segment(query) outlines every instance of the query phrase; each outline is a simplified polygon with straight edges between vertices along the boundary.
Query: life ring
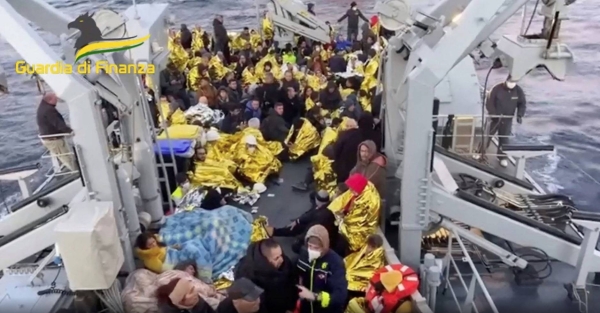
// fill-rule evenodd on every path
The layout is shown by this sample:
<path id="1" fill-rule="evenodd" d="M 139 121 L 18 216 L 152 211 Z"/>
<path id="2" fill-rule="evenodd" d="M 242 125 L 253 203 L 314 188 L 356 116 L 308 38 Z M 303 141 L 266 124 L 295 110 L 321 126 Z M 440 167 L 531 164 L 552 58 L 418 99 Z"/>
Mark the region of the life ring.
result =
<path id="1" fill-rule="evenodd" d="M 394 264 L 382 267 L 376 271 L 371 279 L 366 291 L 366 298 L 370 311 L 376 313 L 389 313 L 396 312 L 401 305 L 419 288 L 419 280 L 416 272 L 409 267 L 402 264 Z M 397 286 L 390 290 L 386 289 L 383 285 L 381 276 L 391 272 L 397 272 L 396 279 L 399 280 Z"/>

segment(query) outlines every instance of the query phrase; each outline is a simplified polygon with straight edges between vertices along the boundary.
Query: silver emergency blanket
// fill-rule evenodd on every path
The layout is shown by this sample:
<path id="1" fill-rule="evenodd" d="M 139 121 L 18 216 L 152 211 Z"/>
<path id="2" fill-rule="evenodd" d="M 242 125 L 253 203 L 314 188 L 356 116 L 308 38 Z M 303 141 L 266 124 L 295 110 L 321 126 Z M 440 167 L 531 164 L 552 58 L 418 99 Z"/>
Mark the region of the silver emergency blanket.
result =
<path id="1" fill-rule="evenodd" d="M 199 103 L 189 108 L 189 109 L 184 112 L 186 119 L 191 122 L 199 121 L 203 124 L 216 124 L 223 120 L 225 114 L 220 110 L 214 110 L 209 107 L 205 104 Z"/>

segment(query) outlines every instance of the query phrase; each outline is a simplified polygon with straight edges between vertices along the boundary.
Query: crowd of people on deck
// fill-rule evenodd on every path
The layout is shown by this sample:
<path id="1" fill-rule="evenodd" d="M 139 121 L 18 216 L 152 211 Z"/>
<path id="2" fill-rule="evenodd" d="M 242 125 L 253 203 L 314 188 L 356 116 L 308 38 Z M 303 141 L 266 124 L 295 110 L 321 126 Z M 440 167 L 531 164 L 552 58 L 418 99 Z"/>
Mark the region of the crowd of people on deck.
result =
<path id="1" fill-rule="evenodd" d="M 386 184 L 386 158 L 382 153 L 382 138 L 380 114 L 381 96 L 377 94 L 380 53 L 385 43 L 376 20 L 368 21 L 354 3 L 340 20 L 348 19 L 348 36 L 332 35 L 332 42 L 320 43 L 296 35 L 295 42 L 280 46 L 273 38 L 273 25 L 265 15 L 260 33 L 245 27 L 240 34 L 228 34 L 223 16 L 215 16 L 212 36 L 198 27 L 191 30 L 185 25 L 170 35 L 171 60 L 156 83 L 146 76 L 147 92 L 153 97 L 158 89 L 161 96 L 153 101 L 156 126 L 164 128 L 170 139 L 197 139 L 194 158 L 176 177 L 177 187 L 171 198 L 182 207 L 188 194 L 200 191 L 204 194 L 200 207 L 204 210 L 218 210 L 227 203 L 229 196 L 245 192 L 263 192 L 270 183 L 281 184 L 280 173 L 282 163 L 310 159 L 311 163 L 305 178 L 292 186 L 295 190 L 307 193 L 313 206 L 287 226 L 262 225 L 263 236 L 252 241 L 233 271 L 234 277 L 222 300 L 216 305 L 205 299 L 189 279 L 179 277 L 158 288 L 157 295 L 161 312 L 269 312 L 344 312 L 351 298 L 364 298 L 369 280 L 356 272 L 373 272 L 384 265 L 381 236 L 375 235 Z M 156 236 L 144 233 L 138 238 L 137 251 L 149 270 L 159 274 L 165 270 L 156 266 L 146 254 L 154 247 L 164 246 Z M 276 237 L 295 237 L 292 249 L 296 257 L 286 256 Z M 187 112 L 222 112 L 223 118 L 217 121 L 197 119 Z M 178 267 L 198 278 L 198 268 L 185 264 Z M 167 257 L 164 248 L 158 252 L 158 259 Z M 359 35 L 359 18 L 366 21 Z M 364 312 L 369 311 L 369 304 L 363 303 Z M 314 14 L 314 4 L 308 10 Z M 205 284 L 215 283 L 204 279 Z"/>
<path id="2" fill-rule="evenodd" d="M 176 266 L 166 266 L 173 253 L 187 249 L 184 244 L 171 244 L 159 235 L 144 231 L 136 240 L 136 254 L 144 263 L 143 275 L 155 275 L 142 285 L 155 285 L 152 293 L 157 301 L 151 312 L 207 312 L 334 313 L 349 312 L 349 302 L 358 301 L 361 312 L 397 312 L 408 299 L 386 302 L 383 310 L 374 307 L 367 291 L 372 273 L 385 266 L 382 238 L 376 232 L 386 192 L 386 158 L 382 153 L 381 87 L 377 79 L 386 31 L 379 26 L 376 18 L 368 21 L 354 2 L 340 21 L 348 19 L 347 36 L 331 32 L 331 42 L 322 43 L 298 36 L 282 46 L 274 38 L 273 24 L 266 15 L 259 31 L 245 28 L 238 34 L 228 33 L 223 15 L 215 16 L 212 34 L 198 27 L 190 29 L 185 25 L 170 34 L 169 47 L 171 54 L 167 68 L 155 76 L 145 76 L 145 82 L 156 127 L 162 129 L 159 140 L 194 140 L 194 155 L 175 176 L 176 187 L 170 198 L 180 210 L 223 211 L 234 195 L 264 192 L 270 184 L 283 184 L 279 175 L 283 163 L 309 159 L 311 164 L 305 178 L 291 186 L 297 191 L 306 192 L 313 206 L 289 224 L 277 226 L 254 222 L 244 255 L 238 261 L 224 286 L 213 271 L 207 276 L 195 255 L 186 260 L 178 254 Z M 390 288 L 388 284 L 402 285 L 402 277 L 391 277 L 376 286 L 375 298 Z M 293 237 L 293 256 L 285 254 L 275 237 Z M 214 244 L 234 244 L 217 237 Z M 44 101 L 53 104 L 55 99 L 47 96 Z M 366 21 L 359 33 L 359 19 Z M 312 3 L 307 11 L 315 15 Z M 69 132 L 65 125 L 60 131 Z"/>

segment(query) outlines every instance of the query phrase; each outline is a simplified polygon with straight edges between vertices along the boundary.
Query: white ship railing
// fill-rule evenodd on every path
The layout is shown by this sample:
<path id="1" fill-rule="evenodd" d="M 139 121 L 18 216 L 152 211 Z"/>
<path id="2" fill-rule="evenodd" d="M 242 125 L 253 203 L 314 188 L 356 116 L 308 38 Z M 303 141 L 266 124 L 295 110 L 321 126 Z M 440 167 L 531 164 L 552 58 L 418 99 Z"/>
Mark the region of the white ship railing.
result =
<path id="1" fill-rule="evenodd" d="M 417 289 L 411 296 L 412 307 L 412 311 L 416 313 L 431 313 L 435 312 L 428 306 L 428 301 L 423 297 L 421 293 Z M 383 249 L 384 247 L 385 256 L 386 260 L 386 264 L 399 264 L 400 262 L 396 254 L 394 249 L 390 246 L 387 240 L 384 240 Z M 385 236 L 381 230 L 382 229 L 378 229 L 378 235 L 385 239 Z"/>
<path id="2" fill-rule="evenodd" d="M 448 247 L 448 251 L 443 260 L 444 262 L 445 272 L 444 276 L 445 280 L 445 284 L 444 288 L 450 290 L 452 296 L 457 306 L 460 313 L 480 312 L 474 302 L 478 285 L 488 305 L 485 312 L 490 312 L 498 313 L 498 310 L 493 301 L 463 241 L 460 235 L 454 230 L 453 230 L 449 239 Z M 463 261 L 468 264 L 472 272 L 471 279 L 468 286 L 452 254 L 453 242 L 455 238 L 459 246 L 463 255 Z M 458 299 L 457 294 L 450 280 L 451 277 L 457 277 L 460 283 L 459 287 L 462 286 L 467 292 L 462 302 Z M 435 303 L 435 297 L 434 295 L 433 303 Z"/>
<path id="3" fill-rule="evenodd" d="M 74 147 L 70 144 L 67 145 L 70 151 L 69 153 L 57 154 L 52 154 L 47 148 L 40 158 L 45 159 L 50 159 L 53 167 L 49 169 L 45 174 L 46 177 L 50 178 L 78 173 L 80 172 L 78 170 L 62 171 L 63 167 L 67 166 L 59 161 L 61 156 L 68 156 L 73 158 L 73 163 L 77 165 L 75 154 L 73 151 Z M 74 135 L 71 133 L 59 133 L 61 134 L 43 135 L 39 135 L 38 138 L 42 141 L 46 139 L 52 139 L 57 140 L 61 138 L 67 140 Z"/>
<path id="4" fill-rule="evenodd" d="M 481 153 L 482 144 L 487 142 L 487 146 L 484 150 L 486 156 L 496 156 L 498 155 L 495 149 L 490 149 L 490 146 L 497 146 L 489 143 L 496 142 L 501 138 L 505 138 L 510 139 L 515 137 L 513 133 L 501 136 L 497 134 L 489 136 L 490 119 L 513 119 L 513 116 L 499 115 L 486 115 L 483 117 L 480 115 L 453 115 L 452 135 L 448 136 L 442 133 L 448 121 L 450 115 L 438 115 L 433 118 L 438 120 L 438 131 L 436 135 L 438 141 L 448 137 L 452 137 L 452 145 L 448 148 L 458 154 L 473 156 L 474 154 Z M 485 131 L 482 136 L 482 129 L 485 129 Z"/>

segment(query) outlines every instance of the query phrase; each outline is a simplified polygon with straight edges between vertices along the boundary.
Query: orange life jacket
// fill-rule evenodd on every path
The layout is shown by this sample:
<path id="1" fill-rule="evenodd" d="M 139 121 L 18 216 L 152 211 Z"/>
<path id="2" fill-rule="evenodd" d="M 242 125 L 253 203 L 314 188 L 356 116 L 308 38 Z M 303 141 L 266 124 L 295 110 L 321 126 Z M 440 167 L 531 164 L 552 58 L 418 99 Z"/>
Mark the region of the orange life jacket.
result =
<path id="1" fill-rule="evenodd" d="M 365 299 L 371 313 L 393 313 L 406 301 L 410 301 L 410 296 L 418 289 L 419 281 L 416 272 L 407 266 L 400 264 L 395 264 L 391 265 L 388 265 L 377 270 L 371 279 L 366 291 Z M 402 278 L 400 284 L 390 292 L 384 287 L 381 281 L 381 274 L 396 271 L 402 273 Z"/>

